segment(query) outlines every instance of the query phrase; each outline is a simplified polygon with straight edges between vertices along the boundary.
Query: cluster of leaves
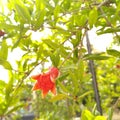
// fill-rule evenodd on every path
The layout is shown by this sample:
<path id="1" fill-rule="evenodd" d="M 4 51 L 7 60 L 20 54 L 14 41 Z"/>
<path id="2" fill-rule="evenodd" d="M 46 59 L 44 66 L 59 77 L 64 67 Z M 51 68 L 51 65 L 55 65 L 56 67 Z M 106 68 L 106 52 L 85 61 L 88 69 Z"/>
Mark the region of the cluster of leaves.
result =
<path id="1" fill-rule="evenodd" d="M 44 119 L 51 119 L 54 115 L 54 119 L 59 119 L 60 114 L 64 119 L 69 119 L 80 115 L 84 105 L 91 110 L 95 103 L 93 90 L 91 76 L 88 67 L 88 60 L 108 60 L 109 58 L 114 56 L 119 58 L 120 52 L 112 49 L 107 51 L 107 54 L 103 53 L 97 54 L 87 54 L 87 51 L 83 44 L 84 37 L 87 31 L 92 29 L 94 26 L 100 28 L 96 33 L 99 34 L 114 33 L 116 38 L 119 44 L 119 36 L 117 32 L 119 32 L 119 14 L 120 10 L 119 8 L 120 4 L 120 0 L 108 0 L 104 1 L 100 0 L 60 0 L 9 0 L 7 3 L 7 7 L 0 15 L 0 30 L 4 31 L 5 34 L 0 35 L 0 63 L 3 67 L 9 71 L 9 82 L 7 83 L 2 80 L 0 82 L 0 118 L 12 116 L 15 112 L 25 104 L 24 98 L 27 99 L 33 95 L 30 91 L 33 81 L 29 77 L 32 72 L 37 68 L 41 68 L 43 69 L 52 65 L 57 67 L 61 70 L 61 74 L 57 81 L 58 95 L 50 99 L 49 95 L 46 101 L 42 100 L 38 95 L 33 98 L 33 109 L 37 115 L 38 119 L 41 115 Z M 111 86 L 111 80 L 107 81 L 107 85 L 105 87 L 106 80 L 112 72 L 107 69 L 106 71 L 100 70 L 98 72 L 100 84 L 100 95 L 104 98 L 108 96 L 105 95 L 107 91 L 107 87 Z M 8 56 L 19 48 L 23 54 L 20 59 L 16 61 L 15 66 L 9 62 Z M 43 37 L 38 37 L 35 41 L 32 37 L 34 33 L 43 35 Z M 114 81 L 112 83 L 116 84 L 118 78 L 115 78 L 118 73 L 115 72 L 114 78 L 110 78 Z M 100 62 L 96 62 L 97 65 L 102 65 L 101 69 L 103 69 L 105 62 Z M 111 60 L 107 63 L 110 64 L 115 62 Z M 113 95 L 114 96 L 115 91 L 112 87 Z M 50 109 L 52 104 L 53 111 Z M 102 75 L 104 79 L 102 81 L 101 77 Z M 23 95 L 24 91 L 27 94 Z M 111 95 L 110 91 L 108 94 Z M 8 10 L 6 15 L 6 10 Z M 50 102 L 54 104 L 48 103 Z M 85 119 L 84 117 L 81 119 Z"/>

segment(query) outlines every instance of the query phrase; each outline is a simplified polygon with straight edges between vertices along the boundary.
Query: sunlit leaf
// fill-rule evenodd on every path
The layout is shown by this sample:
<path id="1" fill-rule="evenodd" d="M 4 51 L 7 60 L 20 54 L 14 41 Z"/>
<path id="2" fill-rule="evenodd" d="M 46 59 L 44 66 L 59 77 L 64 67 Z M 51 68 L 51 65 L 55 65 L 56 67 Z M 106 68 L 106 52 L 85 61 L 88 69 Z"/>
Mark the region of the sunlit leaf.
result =
<path id="1" fill-rule="evenodd" d="M 107 120 L 106 117 L 102 116 L 97 116 L 97 118 L 96 116 L 94 120 Z"/>
<path id="2" fill-rule="evenodd" d="M 84 110 L 82 111 L 81 120 L 94 120 L 95 116 L 94 118 L 94 114 L 93 116 L 91 112 L 87 110 Z"/>
<path id="3" fill-rule="evenodd" d="M 51 54 L 50 56 L 51 62 L 52 60 L 53 65 L 57 67 L 59 64 L 60 59 L 59 52 L 60 51 L 56 51 L 56 52 Z"/>
<path id="4" fill-rule="evenodd" d="M 8 55 L 8 46 L 5 40 L 3 40 L 1 45 L 0 54 L 0 58 L 4 60 L 6 60 Z"/>
<path id="5" fill-rule="evenodd" d="M 54 49 L 58 48 L 58 44 L 54 42 L 51 40 L 44 40 L 42 41 L 50 47 L 50 48 Z"/>
<path id="6" fill-rule="evenodd" d="M 49 101 L 51 102 L 55 102 L 61 100 L 66 100 L 64 99 L 69 98 L 69 96 L 65 94 L 57 94 L 57 95 L 50 99 Z"/>
<path id="7" fill-rule="evenodd" d="M 91 29 L 95 23 L 96 23 L 98 15 L 97 10 L 97 8 L 95 7 L 90 11 L 89 15 L 89 19 L 88 21 L 89 23 Z"/>
<path id="8" fill-rule="evenodd" d="M 2 59 L 0 59 L 0 65 L 1 65 L 6 69 L 7 69 L 11 70 L 12 68 L 11 64 L 7 61 Z"/>
<path id="9" fill-rule="evenodd" d="M 24 4 L 21 5 L 16 3 L 15 6 L 17 12 L 20 17 L 25 21 L 29 23 L 30 23 L 31 18 L 30 15 L 30 14 L 26 6 L 23 6 Z"/>
<path id="10" fill-rule="evenodd" d="M 57 5 L 54 10 L 54 17 L 56 20 L 58 16 L 60 11 L 60 5 Z"/>

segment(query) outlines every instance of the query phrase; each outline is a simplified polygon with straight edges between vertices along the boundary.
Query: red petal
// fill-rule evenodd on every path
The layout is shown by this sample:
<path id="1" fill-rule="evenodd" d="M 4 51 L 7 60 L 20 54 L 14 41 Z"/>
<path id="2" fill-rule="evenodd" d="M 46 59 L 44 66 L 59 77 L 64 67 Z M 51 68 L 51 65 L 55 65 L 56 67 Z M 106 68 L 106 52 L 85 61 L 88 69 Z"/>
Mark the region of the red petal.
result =
<path id="1" fill-rule="evenodd" d="M 48 94 L 49 90 L 43 90 L 42 93 L 42 98 L 46 98 L 44 97 Z"/>
<path id="2" fill-rule="evenodd" d="M 58 68 L 53 67 L 51 68 L 50 68 L 49 72 L 52 79 L 56 79 L 58 77 L 59 73 L 59 72 Z"/>
<path id="3" fill-rule="evenodd" d="M 38 75 L 31 76 L 32 79 L 38 80 L 41 75 L 42 74 L 38 74 Z"/>
<path id="4" fill-rule="evenodd" d="M 38 83 L 39 82 L 36 82 L 32 89 L 32 90 L 36 90 L 40 89 L 40 87 Z"/>
<path id="5" fill-rule="evenodd" d="M 51 90 L 51 91 L 55 96 L 56 94 L 56 89 L 55 84 L 54 86 Z"/>
<path id="6" fill-rule="evenodd" d="M 48 93 L 50 90 L 55 96 L 56 92 L 55 79 L 57 76 L 58 78 L 59 70 L 57 68 L 53 67 L 50 69 L 49 70 L 49 71 L 45 73 L 33 76 L 31 77 L 36 80 L 37 80 L 37 81 L 34 86 L 33 89 L 34 90 L 38 90 L 38 89 L 42 90 L 42 98 L 46 98 L 45 97 Z"/>

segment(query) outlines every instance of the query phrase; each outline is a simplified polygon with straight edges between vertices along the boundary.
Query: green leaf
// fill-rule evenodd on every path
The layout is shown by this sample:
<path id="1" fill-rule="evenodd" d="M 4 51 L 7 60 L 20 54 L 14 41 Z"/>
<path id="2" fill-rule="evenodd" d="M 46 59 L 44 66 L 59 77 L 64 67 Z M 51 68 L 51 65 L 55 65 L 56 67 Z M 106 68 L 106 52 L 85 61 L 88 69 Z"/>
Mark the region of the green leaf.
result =
<path id="1" fill-rule="evenodd" d="M 77 64 L 77 78 L 81 80 L 83 79 L 84 71 L 84 65 L 83 60 L 79 60 Z"/>
<path id="2" fill-rule="evenodd" d="M 72 83 L 73 86 L 73 91 L 70 92 L 73 92 L 74 95 L 77 95 L 79 91 L 78 87 L 79 88 L 79 79 L 77 79 L 77 75 L 76 75 L 76 72 L 78 71 L 74 70 L 69 72 L 69 76 L 70 76 Z M 74 71 L 74 72 L 73 72 Z"/>
<path id="3" fill-rule="evenodd" d="M 86 24 L 88 19 L 87 16 L 83 14 L 84 15 L 75 15 L 74 19 L 75 19 L 76 24 L 80 26 L 85 26 L 85 22 Z"/>
<path id="4" fill-rule="evenodd" d="M 44 18 L 46 14 L 46 10 L 44 9 L 42 10 L 36 11 L 36 15 L 34 21 L 33 22 L 34 30 L 36 30 L 40 28 L 44 22 Z"/>
<path id="5" fill-rule="evenodd" d="M 113 109 L 110 108 L 108 111 L 108 120 L 112 120 L 113 113 Z"/>
<path id="6" fill-rule="evenodd" d="M 97 31 L 98 36 L 99 35 L 103 34 L 110 33 L 120 32 L 120 28 L 108 28 L 105 30 L 103 29 L 102 31 L 101 29 Z"/>
<path id="7" fill-rule="evenodd" d="M 39 11 L 45 9 L 45 1 L 43 0 L 36 0 L 36 7 L 37 11 Z"/>
<path id="8" fill-rule="evenodd" d="M 83 57 L 87 60 L 106 60 L 110 58 L 111 57 L 100 54 L 88 54 Z"/>
<path id="9" fill-rule="evenodd" d="M 54 16 L 55 20 L 58 18 L 60 10 L 60 7 L 61 6 L 57 5 L 54 10 Z"/>
<path id="10" fill-rule="evenodd" d="M 69 96 L 65 94 L 59 94 L 55 96 L 48 101 L 53 102 L 55 102 L 61 100 L 65 100 L 63 99 L 69 98 Z"/>
<path id="11" fill-rule="evenodd" d="M 111 49 L 107 50 L 107 52 L 108 54 L 116 57 L 120 57 L 120 52 L 114 49 Z"/>
<path id="12" fill-rule="evenodd" d="M 29 11 L 25 5 L 23 3 L 22 5 L 15 3 L 15 7 L 19 17 L 21 17 L 23 21 L 24 20 L 26 22 L 30 23 L 31 19 L 31 17 Z"/>
<path id="13" fill-rule="evenodd" d="M 5 69 L 12 70 L 12 66 L 11 65 L 8 61 L 1 59 L 0 60 L 0 65 L 2 65 Z"/>
<path id="14" fill-rule="evenodd" d="M 90 26 L 91 29 L 93 26 L 96 22 L 98 17 L 97 8 L 95 7 L 90 11 L 89 15 L 89 19 L 88 22 Z"/>
<path id="15" fill-rule="evenodd" d="M 60 59 L 59 52 L 60 51 L 58 51 L 54 52 L 54 53 L 50 55 L 50 59 L 51 59 L 53 65 L 57 67 L 59 64 Z"/>
<path id="16" fill-rule="evenodd" d="M 40 28 L 44 22 L 44 18 L 46 14 L 46 11 L 45 6 L 46 8 L 45 1 L 43 0 L 36 0 L 36 6 L 35 17 L 33 18 L 32 25 L 34 26 L 34 30 L 36 30 Z"/>
<path id="17" fill-rule="evenodd" d="M 0 89 L 6 86 L 6 85 L 5 81 L 1 80 L 0 81 Z"/>
<path id="18" fill-rule="evenodd" d="M 3 40 L 1 46 L 0 53 L 0 57 L 1 59 L 6 60 L 8 55 L 8 48 L 7 44 L 5 40 Z"/>
<path id="19" fill-rule="evenodd" d="M 71 4 L 71 0 L 64 0 L 63 3 L 64 10 L 68 10 L 70 8 Z"/>
<path id="20" fill-rule="evenodd" d="M 7 115 L 8 115 L 15 111 L 16 111 L 25 105 L 23 104 L 19 104 L 21 105 L 13 106 L 12 108 L 8 108 L 10 109 L 4 114 Z"/>
<path id="21" fill-rule="evenodd" d="M 15 30 L 17 31 L 21 28 L 19 26 L 15 25 L 8 24 L 4 23 L 0 23 L 0 29 L 5 29 L 10 31 L 11 30 Z"/>
<path id="22" fill-rule="evenodd" d="M 70 91 L 58 80 L 57 82 L 60 87 L 61 88 L 63 92 L 70 93 Z"/>
<path id="23" fill-rule="evenodd" d="M 55 50 L 59 47 L 57 43 L 56 43 L 51 40 L 43 40 L 43 42 L 49 46 L 51 48 Z"/>
<path id="24" fill-rule="evenodd" d="M 90 91 L 86 92 L 83 94 L 79 96 L 78 95 L 78 99 L 81 99 L 90 94 L 94 92 L 93 91 Z"/>
<path id="25" fill-rule="evenodd" d="M 95 117 L 95 119 L 93 120 L 108 120 L 103 116 L 99 116 Z"/>
<path id="26" fill-rule="evenodd" d="M 91 112 L 87 110 L 84 110 L 82 111 L 81 120 L 94 120 L 95 116 L 94 118 L 94 114 L 93 116 Z"/>

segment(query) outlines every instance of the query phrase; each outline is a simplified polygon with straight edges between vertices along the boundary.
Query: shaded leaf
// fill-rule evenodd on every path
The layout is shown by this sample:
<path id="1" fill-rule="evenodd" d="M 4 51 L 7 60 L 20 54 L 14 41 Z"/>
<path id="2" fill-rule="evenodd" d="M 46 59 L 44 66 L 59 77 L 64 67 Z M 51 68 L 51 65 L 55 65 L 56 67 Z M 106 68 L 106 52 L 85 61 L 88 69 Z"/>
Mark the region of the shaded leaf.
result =
<path id="1" fill-rule="evenodd" d="M 57 82 L 60 87 L 61 88 L 63 92 L 70 93 L 70 91 L 58 80 Z"/>
<path id="2" fill-rule="evenodd" d="M 108 54 L 116 57 L 120 57 L 120 52 L 114 49 L 109 49 L 111 50 L 107 50 L 107 52 Z"/>
<path id="3" fill-rule="evenodd" d="M 110 58 L 110 56 L 106 56 L 101 54 L 88 54 L 83 57 L 87 60 L 106 60 Z"/>
<path id="4" fill-rule="evenodd" d="M 93 91 L 90 91 L 86 92 L 83 94 L 77 97 L 80 99 L 81 99 L 90 94 L 94 92 Z"/>

